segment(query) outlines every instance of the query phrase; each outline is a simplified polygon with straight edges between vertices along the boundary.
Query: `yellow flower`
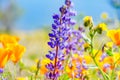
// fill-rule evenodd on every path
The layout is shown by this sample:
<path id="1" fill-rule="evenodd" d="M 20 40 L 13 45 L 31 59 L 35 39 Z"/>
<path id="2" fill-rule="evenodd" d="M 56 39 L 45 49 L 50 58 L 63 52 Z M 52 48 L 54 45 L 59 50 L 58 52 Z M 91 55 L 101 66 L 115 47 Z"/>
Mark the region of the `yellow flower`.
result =
<path id="1" fill-rule="evenodd" d="M 103 30 L 101 31 L 106 31 L 107 29 L 107 25 L 105 23 L 101 23 L 99 24 L 98 24 L 97 28 Z"/>
<path id="2" fill-rule="evenodd" d="M 113 57 L 115 63 L 117 61 L 117 63 L 115 64 L 120 64 L 120 59 L 118 62 L 117 60 L 120 58 L 120 53 L 116 52 L 114 52 Z"/>
<path id="3" fill-rule="evenodd" d="M 85 18 L 84 16 L 84 20 L 83 18 L 84 22 L 86 22 L 90 21 L 91 22 L 92 21 L 92 17 L 90 16 L 86 16 Z"/>
<path id="4" fill-rule="evenodd" d="M 37 71 L 37 67 L 38 66 L 34 65 L 30 67 L 30 70 L 33 71 Z"/>
<path id="5" fill-rule="evenodd" d="M 105 63 L 113 64 L 114 62 L 114 60 L 112 56 L 108 56 L 102 61 Z"/>
<path id="6" fill-rule="evenodd" d="M 90 64 L 93 60 L 92 59 L 89 55 L 85 55 L 84 58 L 87 64 Z"/>
<path id="7" fill-rule="evenodd" d="M 90 26 L 90 28 L 92 24 L 93 26 L 93 21 L 91 16 L 87 16 L 82 20 L 84 21 L 84 25 L 85 27 Z"/>
<path id="8" fill-rule="evenodd" d="M 113 46 L 113 42 L 108 42 L 107 41 L 106 46 L 112 48 Z"/>
<path id="9" fill-rule="evenodd" d="M 41 74 L 44 74 L 49 70 L 44 66 L 51 62 L 50 60 L 46 58 L 47 59 L 43 59 L 41 62 L 40 71 Z"/>
<path id="10" fill-rule="evenodd" d="M 88 50 L 86 49 L 90 48 L 90 44 L 88 43 L 84 43 L 84 45 L 83 45 L 85 50 Z"/>
<path id="11" fill-rule="evenodd" d="M 78 74 L 75 72 L 77 69 L 75 64 L 70 64 L 72 65 L 67 65 L 66 67 L 66 71 L 70 78 L 71 77 L 72 78 L 76 76 Z"/>
<path id="12" fill-rule="evenodd" d="M 14 80 L 28 80 L 28 78 L 26 77 L 18 77 Z"/>
<path id="13" fill-rule="evenodd" d="M 78 68 L 77 67 L 79 63 L 80 65 L 83 64 L 83 60 L 85 60 L 85 59 L 77 54 L 74 54 L 71 61 L 66 67 L 65 69 L 67 74 L 68 74 L 70 78 L 75 78 L 77 74 L 86 74 L 86 69 L 84 67 L 80 67 L 81 71 L 82 72 L 78 72 Z M 78 64 L 77 65 L 77 63 L 78 63 Z"/>
<path id="14" fill-rule="evenodd" d="M 107 31 L 107 25 L 104 23 L 100 23 L 100 25 L 99 23 L 95 29 L 99 34 L 101 34 L 103 30 L 104 31 Z"/>
<path id="15" fill-rule="evenodd" d="M 107 36 L 110 37 L 113 42 L 118 46 L 120 46 L 120 29 L 116 30 L 110 30 L 107 32 Z"/>
<path id="16" fill-rule="evenodd" d="M 101 15 L 102 20 L 103 19 L 107 19 L 108 18 L 108 14 L 105 12 L 104 11 Z"/>

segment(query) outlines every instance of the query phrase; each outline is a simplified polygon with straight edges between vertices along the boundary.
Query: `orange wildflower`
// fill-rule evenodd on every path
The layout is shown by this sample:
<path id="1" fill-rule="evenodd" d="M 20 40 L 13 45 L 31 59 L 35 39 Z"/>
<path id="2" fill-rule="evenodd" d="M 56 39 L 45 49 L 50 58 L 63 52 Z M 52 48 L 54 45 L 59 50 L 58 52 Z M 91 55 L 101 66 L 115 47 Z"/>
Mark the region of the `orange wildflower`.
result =
<path id="1" fill-rule="evenodd" d="M 75 77 L 79 74 L 84 75 L 86 71 L 86 67 L 84 66 L 83 66 L 85 59 L 82 57 L 76 54 L 74 54 L 70 63 L 67 65 L 65 69 L 66 69 L 66 73 L 68 74 L 70 78 L 77 78 Z M 80 71 L 80 72 L 79 73 L 79 71 Z"/>
<path id="2" fill-rule="evenodd" d="M 14 42 L 14 44 L 17 43 L 18 43 L 19 39 L 18 37 L 14 36 L 10 36 L 6 34 L 1 34 L 0 37 L 0 41 L 3 45 L 5 48 L 7 43 L 8 44 L 9 42 L 9 44 L 13 44 Z"/>
<path id="3" fill-rule="evenodd" d="M 7 62 L 9 58 L 9 54 L 10 54 L 8 51 L 8 50 L 1 48 L 0 49 L 0 68 L 3 68 Z"/>
<path id="4" fill-rule="evenodd" d="M 0 34 L 0 42 L 1 46 L 0 51 L 0 68 L 4 68 L 5 65 L 10 58 L 15 64 L 21 57 L 22 57 L 23 53 L 25 50 L 26 49 L 22 46 L 18 44 L 19 38 L 14 36 L 10 36 L 6 34 L 2 34 L 1 36 Z"/>
<path id="5" fill-rule="evenodd" d="M 109 56 L 105 57 L 102 61 L 98 61 L 98 63 L 101 68 L 101 70 L 102 68 L 105 73 L 106 71 L 107 73 L 108 69 L 104 67 L 105 64 L 109 64 L 109 70 L 110 70 L 114 69 L 116 66 L 114 66 L 114 64 L 116 61 L 118 62 L 116 63 L 116 65 L 120 64 L 120 60 L 118 61 L 117 60 L 120 58 L 120 54 L 116 52 L 115 53 L 114 51 L 113 56 Z"/>
<path id="6" fill-rule="evenodd" d="M 46 74 L 48 70 L 45 66 L 46 65 L 50 62 L 52 62 L 48 59 L 44 59 L 41 61 L 40 72 L 42 74 Z"/>
<path id="7" fill-rule="evenodd" d="M 11 52 L 12 54 L 10 58 L 14 63 L 18 62 L 22 56 L 25 50 L 26 49 L 22 46 L 18 44 L 8 44 L 7 46 Z"/>
<path id="8" fill-rule="evenodd" d="M 66 71 L 69 76 L 69 77 L 74 78 L 77 74 L 77 72 L 75 72 L 77 69 L 75 64 L 70 64 L 72 65 L 67 65 L 66 67 Z"/>
<path id="9" fill-rule="evenodd" d="M 107 32 L 107 36 L 110 37 L 113 42 L 118 46 L 120 46 L 120 29 L 116 30 L 110 30 Z"/>

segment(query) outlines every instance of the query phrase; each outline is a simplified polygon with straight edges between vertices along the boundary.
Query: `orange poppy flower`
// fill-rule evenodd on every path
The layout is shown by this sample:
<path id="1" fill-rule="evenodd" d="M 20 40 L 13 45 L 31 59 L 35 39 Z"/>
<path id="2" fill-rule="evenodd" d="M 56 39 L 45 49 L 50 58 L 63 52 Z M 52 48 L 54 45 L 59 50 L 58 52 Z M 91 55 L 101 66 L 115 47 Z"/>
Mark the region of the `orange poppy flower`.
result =
<path id="1" fill-rule="evenodd" d="M 14 63 L 17 63 L 19 61 L 23 54 L 25 50 L 26 49 L 22 46 L 18 44 L 8 44 L 7 46 L 9 50 L 10 50 L 12 54 L 10 58 Z"/>
<path id="2" fill-rule="evenodd" d="M 0 68 L 4 68 L 4 67 L 7 62 L 9 58 L 10 53 L 9 52 L 7 49 L 1 48 L 0 49 Z"/>
<path id="3" fill-rule="evenodd" d="M 18 43 L 19 39 L 19 38 L 15 36 L 11 36 L 6 34 L 1 34 L 0 37 L 0 41 L 3 45 L 5 47 L 7 43 L 13 43 L 11 44 L 15 43 Z"/>
<path id="4" fill-rule="evenodd" d="M 120 29 L 116 30 L 110 30 L 107 32 L 107 36 L 110 37 L 113 42 L 118 46 L 120 46 Z"/>
<path id="5" fill-rule="evenodd" d="M 42 74 L 46 74 L 48 70 L 45 66 L 46 65 L 51 62 L 49 59 L 46 58 L 41 61 L 40 72 Z"/>
<path id="6" fill-rule="evenodd" d="M 1 36 L 0 34 L 0 68 L 4 68 L 5 65 L 10 58 L 15 64 L 21 57 L 22 57 L 23 53 L 25 50 L 26 49 L 22 46 L 18 44 L 19 38 L 14 36 L 11 36 L 6 34 L 2 34 Z"/>

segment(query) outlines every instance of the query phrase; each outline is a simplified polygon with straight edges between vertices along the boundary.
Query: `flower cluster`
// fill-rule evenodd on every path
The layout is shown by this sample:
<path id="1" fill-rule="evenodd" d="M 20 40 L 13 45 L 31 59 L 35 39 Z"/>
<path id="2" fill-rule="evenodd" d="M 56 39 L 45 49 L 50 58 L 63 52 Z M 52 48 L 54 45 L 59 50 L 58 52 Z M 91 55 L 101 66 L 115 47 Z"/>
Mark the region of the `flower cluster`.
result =
<path id="1" fill-rule="evenodd" d="M 120 35 L 119 30 L 108 30 L 107 26 L 108 25 L 102 22 L 95 26 L 93 20 L 91 16 L 87 16 L 83 19 L 85 28 L 90 28 L 88 29 L 87 30 L 87 35 L 85 34 L 85 30 L 81 27 L 77 28 L 79 29 L 77 30 L 74 28 L 75 22 L 71 17 L 76 15 L 76 13 L 73 9 L 72 11 L 73 5 L 74 4 L 70 1 L 72 0 L 65 0 L 65 5 L 59 8 L 60 14 L 55 14 L 53 15 L 54 23 L 52 24 L 52 28 L 51 33 L 49 33 L 50 40 L 48 43 L 48 45 L 52 48 L 46 56 L 47 59 L 45 59 L 41 61 L 40 72 L 41 74 L 45 74 L 47 80 L 57 80 L 62 78 L 64 80 L 63 75 L 65 75 L 65 77 L 69 77 L 69 79 L 77 79 L 84 80 L 89 79 L 89 74 L 87 73 L 92 71 L 87 70 L 91 68 L 94 69 L 99 74 L 101 79 L 108 80 L 110 80 L 110 76 L 112 80 L 114 80 L 114 76 L 117 74 L 114 71 L 116 70 L 118 65 L 120 62 L 120 56 L 118 52 L 118 48 L 120 44 L 120 39 L 119 41 Z M 94 40 L 95 36 L 98 35 L 106 34 L 107 31 L 108 38 L 109 37 L 111 38 L 113 42 L 107 42 L 109 43 L 104 42 L 104 44 L 99 45 L 99 48 L 97 47 L 95 47 Z M 116 46 L 113 45 L 114 42 Z"/>
<path id="2" fill-rule="evenodd" d="M 35 60 L 35 64 L 32 64 L 32 66 L 25 65 L 22 61 L 19 61 L 22 56 L 25 50 L 25 47 L 19 44 L 19 38 L 15 36 L 11 36 L 6 34 L 0 34 L 0 80 L 7 80 L 7 78 L 11 80 L 29 80 L 27 79 L 36 80 L 120 80 L 120 28 L 116 29 L 109 30 L 107 27 L 111 21 L 107 18 L 109 17 L 106 12 L 101 15 L 102 21 L 102 22 L 96 25 L 94 23 L 92 16 L 86 16 L 83 20 L 83 24 L 79 27 L 73 17 L 75 17 L 77 13 L 75 12 L 73 8 L 73 4 L 71 0 L 65 0 L 65 1 L 64 5 L 59 8 L 59 14 L 55 14 L 52 16 L 53 20 L 53 24 L 50 26 L 52 27 L 51 32 L 47 35 L 49 35 L 49 40 L 48 45 L 50 49 L 49 50 L 47 54 L 45 54 L 45 58 L 36 59 L 38 56 L 34 54 L 29 56 L 28 56 L 30 60 Z M 20 62 L 18 63 L 19 69 L 17 69 L 13 75 L 14 71 L 12 73 L 11 70 L 7 72 L 5 66 L 8 61 L 12 61 L 15 65 L 18 61 Z M 40 37 L 42 42 L 45 42 L 42 40 L 47 38 L 42 37 L 44 38 L 43 39 Z M 18 70 L 20 74 L 15 75 Z M 46 37 L 45 34 L 41 34 L 41 35 Z M 14 79 L 14 76 L 18 76 L 16 77 Z M 35 37 L 35 39 L 33 41 L 37 39 Z M 29 76 L 26 74 L 30 74 Z M 24 75 L 24 77 L 21 76 Z M 48 50 L 43 50 L 46 51 Z"/>
<path id="3" fill-rule="evenodd" d="M 49 43 L 48 41 L 48 45 L 52 48 L 53 48 L 53 50 L 48 52 L 50 53 L 45 56 L 51 60 L 51 62 L 46 65 L 46 67 L 48 70 L 48 72 L 46 74 L 46 78 L 55 80 L 59 77 L 57 76 L 60 76 L 60 73 L 63 69 L 63 65 L 62 65 L 64 58 L 64 50 L 66 46 L 65 42 L 67 41 L 69 36 L 68 34 L 71 30 L 71 26 L 75 25 L 75 21 L 71 19 L 71 16 L 75 16 L 76 15 L 75 11 L 74 11 L 71 9 L 73 5 L 71 1 L 70 0 L 66 0 L 65 2 L 65 6 L 64 4 L 61 8 L 60 6 L 59 12 L 60 10 L 60 16 L 59 14 L 55 14 L 53 15 L 54 23 L 52 25 L 52 33 L 49 33 L 50 41 Z"/>
<path id="4" fill-rule="evenodd" d="M 117 75 L 115 71 L 117 68 L 118 70 L 118 65 L 120 61 L 119 49 L 120 43 L 120 31 L 119 29 L 115 30 L 109 30 L 107 29 L 107 25 L 105 23 L 101 23 L 99 24 L 95 27 L 93 23 L 93 19 L 92 21 L 91 17 L 88 16 L 84 18 L 84 26 L 86 27 L 86 22 L 88 26 L 87 27 L 89 27 L 89 33 L 88 31 L 90 39 L 89 38 L 85 38 L 87 43 L 90 45 L 87 45 L 87 47 L 89 54 L 91 57 L 91 58 L 97 67 L 99 74 L 100 75 L 102 75 L 102 79 L 106 80 L 110 80 L 110 76 L 112 80 L 116 79 L 115 78 L 115 75 Z M 106 44 L 106 42 L 100 46 L 101 48 L 102 49 L 95 50 L 94 45 L 94 38 L 96 34 L 97 36 L 97 32 L 98 34 L 102 34 L 103 31 L 106 31 L 108 37 L 110 37 L 113 42 L 107 42 Z M 92 24 L 89 23 L 92 22 Z M 105 34 L 104 32 L 103 34 Z"/>
<path id="5" fill-rule="evenodd" d="M 83 39 L 82 32 L 84 31 L 80 26 L 79 30 L 72 30 L 70 34 L 69 32 L 69 38 L 67 42 L 65 43 L 67 44 L 66 49 L 66 54 L 68 55 L 65 55 L 69 57 L 67 57 L 68 59 L 68 63 L 66 67 L 67 67 L 66 70 L 66 71 L 71 78 L 78 78 L 78 79 L 83 77 L 85 75 L 84 72 L 88 68 L 86 64 L 86 60 L 84 58 L 84 53 L 83 55 L 84 51 L 84 46 L 83 46 L 85 43 Z"/>
<path id="6" fill-rule="evenodd" d="M 1 36 L 0 34 L 0 73 L 3 72 L 3 69 L 8 60 L 11 60 L 15 63 L 19 61 L 23 54 L 25 50 L 25 49 L 22 45 L 18 44 L 19 38 L 14 36 L 10 36 L 6 34 L 2 34 Z"/>
<path id="7" fill-rule="evenodd" d="M 81 56 L 78 54 L 73 54 L 73 55 L 70 62 L 69 63 L 68 65 L 67 63 L 66 70 L 66 71 L 70 78 L 74 79 L 77 78 L 75 79 L 80 79 L 85 78 L 83 77 L 87 75 L 87 71 L 88 67 L 87 67 L 85 58 L 84 57 L 86 56 Z"/>
<path id="8" fill-rule="evenodd" d="M 82 55 L 84 51 L 84 46 L 83 48 L 84 41 L 82 35 L 82 31 L 78 30 L 72 30 L 69 34 L 69 38 L 67 42 L 66 43 L 67 47 L 66 45 L 66 53 L 68 54 L 72 53 L 76 53 L 80 55 Z"/>

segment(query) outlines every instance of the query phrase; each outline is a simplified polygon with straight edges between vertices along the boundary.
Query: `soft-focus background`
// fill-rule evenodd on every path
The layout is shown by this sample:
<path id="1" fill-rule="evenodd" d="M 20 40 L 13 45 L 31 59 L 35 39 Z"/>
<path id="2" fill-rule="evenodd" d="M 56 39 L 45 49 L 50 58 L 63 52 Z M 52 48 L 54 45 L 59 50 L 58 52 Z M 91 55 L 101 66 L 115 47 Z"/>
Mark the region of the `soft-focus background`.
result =
<path id="1" fill-rule="evenodd" d="M 52 18 L 51 15 L 55 14 L 53 13 L 58 13 L 59 10 L 58 9 L 62 4 L 63 6 L 64 0 L 55 0 L 51 1 L 47 0 L 0 0 L 0 12 L 4 12 L 5 13 L 7 17 L 14 17 L 17 19 L 14 22 L 15 25 L 14 26 L 15 28 L 23 30 L 31 30 L 39 28 L 42 28 L 46 26 L 50 26 L 52 22 Z M 73 0 L 75 9 L 77 10 L 78 14 L 79 15 L 83 16 L 88 15 L 93 16 L 94 20 L 98 20 L 97 21 L 100 19 L 100 15 L 104 12 L 108 14 L 110 19 L 111 18 L 113 19 L 117 18 L 117 11 L 115 7 L 113 6 L 113 2 L 112 2 L 109 0 Z M 10 16 L 13 14 L 15 14 L 16 15 Z M 118 0 L 113 0 L 116 1 L 120 1 Z M 9 14 L 11 13 L 11 15 Z"/>
<path id="2" fill-rule="evenodd" d="M 51 25 L 53 21 L 52 19 L 52 15 L 55 13 L 59 13 L 59 7 L 63 5 L 64 4 L 64 0 L 0 0 L 0 33 L 10 33 L 10 34 L 19 36 L 21 38 L 20 43 L 26 47 L 26 51 L 22 59 L 23 65 L 22 67 L 26 68 L 26 70 L 21 72 L 22 73 L 15 74 L 18 76 L 32 75 L 32 73 L 27 70 L 27 68 L 34 69 L 34 67 L 36 64 L 36 60 L 41 59 L 43 59 L 45 55 L 48 51 L 51 48 L 47 46 L 47 43 L 49 39 L 48 34 L 48 32 L 50 32 Z M 105 22 L 108 24 L 109 28 L 115 28 L 120 27 L 119 25 L 120 15 L 120 0 L 73 0 L 74 4 L 74 7 L 77 12 L 78 15 L 75 18 L 78 24 L 77 26 L 82 26 L 82 21 L 83 17 L 88 15 L 93 17 L 93 19 L 95 23 L 96 24 L 100 22 Z M 8 69 L 12 72 L 10 73 L 14 73 L 14 70 Z M 13 66 L 12 64 L 7 64 L 10 65 L 11 65 L 12 68 Z M 19 66 L 14 66 L 14 67 L 18 67 Z"/>

